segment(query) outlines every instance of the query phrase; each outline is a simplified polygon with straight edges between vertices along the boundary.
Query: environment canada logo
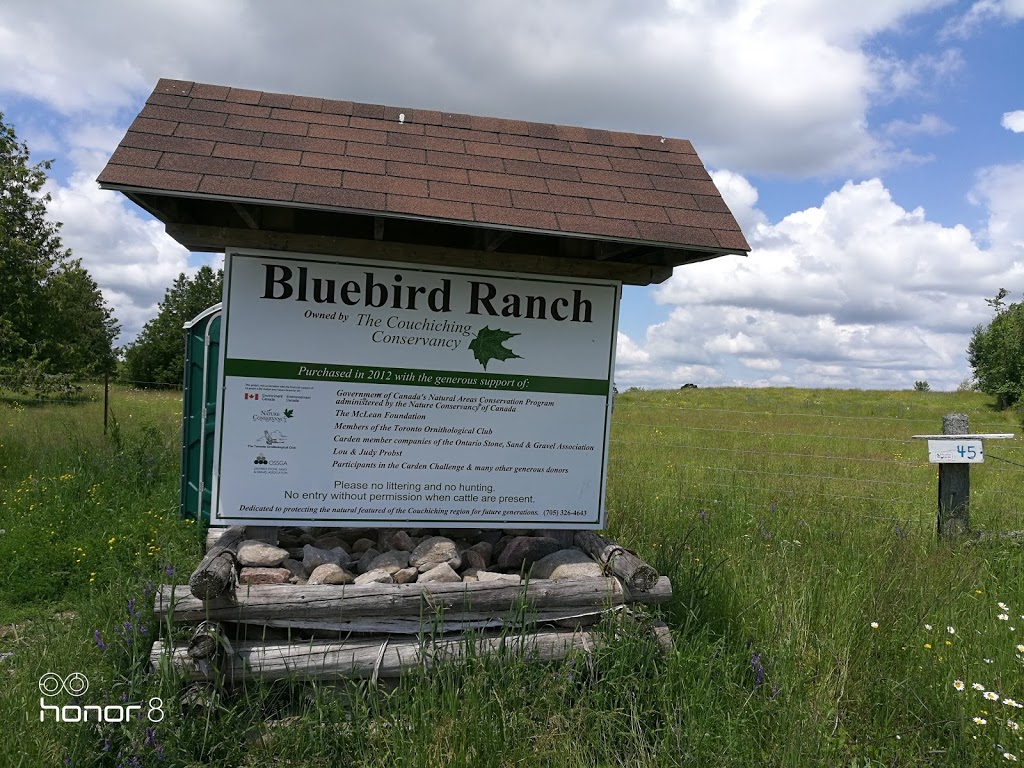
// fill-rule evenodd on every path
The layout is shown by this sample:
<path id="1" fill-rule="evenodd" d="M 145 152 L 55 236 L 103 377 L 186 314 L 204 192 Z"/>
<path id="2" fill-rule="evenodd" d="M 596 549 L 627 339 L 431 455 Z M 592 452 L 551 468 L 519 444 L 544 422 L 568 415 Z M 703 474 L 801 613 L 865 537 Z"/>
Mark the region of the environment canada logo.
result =
<path id="1" fill-rule="evenodd" d="M 52 672 L 47 672 L 40 679 L 38 684 L 42 695 L 40 699 L 40 723 L 52 718 L 53 722 L 76 723 L 80 722 L 119 723 L 127 722 L 132 715 L 140 720 L 144 711 L 149 722 L 161 722 L 164 718 L 162 698 L 154 697 L 149 699 L 146 706 L 137 704 L 82 705 L 76 702 L 62 705 L 47 703 L 47 698 L 59 695 L 62 691 L 76 700 L 85 694 L 90 686 L 86 676 L 79 672 L 73 672 L 64 677 Z"/>

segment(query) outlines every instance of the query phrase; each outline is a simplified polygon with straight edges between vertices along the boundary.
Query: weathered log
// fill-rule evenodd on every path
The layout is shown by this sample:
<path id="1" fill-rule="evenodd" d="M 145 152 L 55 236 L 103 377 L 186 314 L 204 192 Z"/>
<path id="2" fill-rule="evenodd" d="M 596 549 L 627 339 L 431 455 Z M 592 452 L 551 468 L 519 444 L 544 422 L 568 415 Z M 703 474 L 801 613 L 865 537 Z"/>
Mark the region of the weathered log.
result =
<path id="1" fill-rule="evenodd" d="M 293 618 L 264 620 L 261 625 L 269 627 L 308 630 L 334 633 L 341 632 L 366 635 L 371 634 L 394 634 L 417 635 L 424 633 L 445 634 L 475 630 L 498 629 L 511 629 L 530 625 L 587 626 L 597 622 L 606 609 L 599 609 L 592 606 L 566 606 L 558 609 L 512 612 L 495 616 L 477 613 L 446 614 L 436 619 L 428 616 L 423 618 L 368 618 L 348 620 Z"/>
<path id="2" fill-rule="evenodd" d="M 257 622 L 276 619 L 311 618 L 341 620 L 388 617 L 426 618 L 441 612 L 476 613 L 484 616 L 505 614 L 524 605 L 531 609 L 589 606 L 599 608 L 627 603 L 627 592 L 616 578 L 607 578 L 572 580 L 536 580 L 527 584 L 496 581 L 416 584 L 314 585 L 250 585 L 224 596 L 204 601 L 189 595 L 171 585 L 158 589 L 155 604 L 156 616 L 161 619 L 171 612 L 174 622 L 210 620 Z M 666 577 L 664 587 L 643 596 L 643 602 L 663 602 L 671 598 L 671 586 Z"/>
<path id="3" fill-rule="evenodd" d="M 659 575 L 655 569 L 635 555 L 614 542 L 592 531 L 578 531 L 575 536 L 575 543 L 604 567 L 605 572 L 619 577 L 630 590 L 644 592 L 653 589 L 659 581 Z"/>
<path id="4" fill-rule="evenodd" d="M 591 651 L 599 640 L 599 635 L 585 630 L 565 629 L 551 629 L 523 635 L 421 640 L 417 638 L 372 638 L 331 641 L 314 640 L 301 643 L 237 643 L 233 653 L 222 660 L 220 671 L 229 683 L 256 678 L 268 680 L 294 678 L 317 679 L 367 678 L 393 679 L 417 667 L 431 667 L 441 662 L 463 658 L 470 654 L 526 653 L 539 660 L 558 660 L 574 650 Z M 184 645 L 169 646 L 157 640 L 150 653 L 151 662 L 158 668 L 163 657 L 188 680 L 212 680 L 213 674 L 209 665 L 190 658 Z"/>
<path id="5" fill-rule="evenodd" d="M 197 625 L 189 642 L 186 651 L 189 657 L 194 660 L 211 659 L 216 656 L 220 645 L 221 630 L 218 624 L 205 621 Z"/>
<path id="6" fill-rule="evenodd" d="M 540 624 L 566 622 L 582 626 L 608 608 L 637 603 L 662 603 L 672 599 L 672 583 L 663 576 L 651 591 L 635 593 L 625 589 L 617 579 L 539 580 L 528 585 L 493 582 L 419 585 L 415 584 L 321 585 L 253 585 L 228 596 L 204 601 L 173 587 L 163 587 L 158 591 L 154 610 L 161 621 L 169 614 L 176 624 L 209 620 L 273 627 L 363 633 L 391 632 L 412 635 L 428 630 L 451 632 L 498 627 L 513 627 L 532 622 Z"/>
<path id="7" fill-rule="evenodd" d="M 190 594 L 201 600 L 208 600 L 224 594 L 236 584 L 236 550 L 245 537 L 245 526 L 233 526 L 223 533 L 215 546 L 209 550 L 189 579 Z"/>
<path id="8" fill-rule="evenodd" d="M 230 528 L 224 527 L 211 526 L 207 531 L 205 547 L 207 552 L 217 544 L 221 537 Z"/>

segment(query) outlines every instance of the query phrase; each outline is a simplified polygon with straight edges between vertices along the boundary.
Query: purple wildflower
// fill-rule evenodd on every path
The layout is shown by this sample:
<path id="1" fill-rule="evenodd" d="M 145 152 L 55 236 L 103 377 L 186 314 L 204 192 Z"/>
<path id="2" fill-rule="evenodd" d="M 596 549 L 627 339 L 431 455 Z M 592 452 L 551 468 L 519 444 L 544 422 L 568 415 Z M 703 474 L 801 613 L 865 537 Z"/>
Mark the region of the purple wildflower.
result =
<path id="1" fill-rule="evenodd" d="M 147 727 L 145 731 L 145 735 L 144 744 L 147 746 L 152 746 L 156 745 L 156 730 L 151 727 Z"/>
<path id="2" fill-rule="evenodd" d="M 762 664 L 762 656 L 760 653 L 756 653 L 751 656 L 750 664 L 754 672 L 755 678 L 755 686 L 758 687 L 762 686 L 764 682 L 765 676 L 764 668 Z"/>
<path id="3" fill-rule="evenodd" d="M 706 510 L 701 508 L 698 513 L 698 518 L 703 522 L 707 522 L 709 515 Z"/>
<path id="4" fill-rule="evenodd" d="M 94 639 L 96 644 L 101 651 L 106 650 L 106 646 L 101 637 L 100 631 L 98 629 L 94 629 Z"/>
<path id="5" fill-rule="evenodd" d="M 134 598 L 128 599 L 128 609 L 129 615 L 133 618 L 139 618 L 139 615 L 134 606 L 135 601 Z"/>
<path id="6" fill-rule="evenodd" d="M 173 564 L 169 563 L 166 567 L 165 571 L 167 576 L 170 578 L 174 576 L 175 570 Z"/>

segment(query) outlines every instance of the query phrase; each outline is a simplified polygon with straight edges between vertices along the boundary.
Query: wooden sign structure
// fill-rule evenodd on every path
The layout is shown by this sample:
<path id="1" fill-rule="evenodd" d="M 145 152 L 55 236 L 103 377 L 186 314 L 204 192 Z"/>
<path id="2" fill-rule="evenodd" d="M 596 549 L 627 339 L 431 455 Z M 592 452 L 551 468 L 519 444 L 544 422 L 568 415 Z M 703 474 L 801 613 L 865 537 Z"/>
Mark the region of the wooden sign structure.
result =
<path id="1" fill-rule="evenodd" d="M 458 618 L 472 626 L 507 626 L 513 607 L 539 601 L 540 580 L 525 582 L 547 557 L 582 557 L 599 569 L 598 590 L 614 604 L 667 599 L 672 587 L 632 553 L 589 530 L 604 525 L 604 479 L 619 286 L 662 283 L 676 266 L 750 251 L 740 228 L 688 140 L 291 95 L 161 79 L 98 178 L 102 188 L 120 191 L 165 224 L 167 233 L 191 251 L 227 253 L 220 395 L 218 517 L 225 523 L 242 523 L 193 576 L 193 595 L 243 608 L 247 586 L 235 589 L 241 550 L 260 538 L 290 557 L 291 569 L 269 566 L 254 578 L 291 578 L 295 605 L 316 593 L 340 612 L 345 600 L 298 567 L 305 548 L 331 552 L 366 578 L 376 555 L 395 567 L 377 613 L 398 596 L 438 606 L 453 587 L 476 611 Z M 340 676 L 366 667 L 332 645 L 309 662 Z M 513 594 L 488 603 L 472 599 L 488 575 L 507 579 Z M 558 620 L 573 627 L 595 613 L 573 597 Z M 563 650 L 581 637 L 571 628 L 563 638 L 532 635 L 529 642 Z M 159 609 L 174 617 L 176 597 L 163 597 Z M 316 628 L 294 626 L 299 635 L 319 642 Z M 183 650 L 159 647 L 179 664 Z M 462 585 L 436 586 L 437 573 Z M 428 559 L 441 550 L 448 559 L 435 564 Z M 355 597 L 362 584 L 340 590 Z"/>

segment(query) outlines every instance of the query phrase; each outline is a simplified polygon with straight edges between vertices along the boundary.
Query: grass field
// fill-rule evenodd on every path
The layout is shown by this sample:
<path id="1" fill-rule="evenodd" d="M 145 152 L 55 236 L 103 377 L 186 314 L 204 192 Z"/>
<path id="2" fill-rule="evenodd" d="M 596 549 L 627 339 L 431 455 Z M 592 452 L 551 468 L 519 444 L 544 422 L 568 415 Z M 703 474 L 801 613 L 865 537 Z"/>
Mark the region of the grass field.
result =
<path id="1" fill-rule="evenodd" d="M 968 412 L 975 432 L 1021 432 L 1013 413 L 992 411 L 987 397 L 972 393 L 711 389 L 627 393 L 617 399 L 607 493 L 610 533 L 671 577 L 676 597 L 659 612 L 673 630 L 676 649 L 665 655 L 639 626 L 608 624 L 605 644 L 592 656 L 544 666 L 520 658 L 476 659 L 406 680 L 393 692 L 356 682 L 348 685 L 274 684 L 211 693 L 208 706 L 187 707 L 181 682 L 149 673 L 146 662 L 150 641 L 173 628 L 155 626 L 150 608 L 155 585 L 184 580 L 201 556 L 202 530 L 177 518 L 180 394 L 114 390 L 110 435 L 102 435 L 102 407 L 95 395 L 75 405 L 0 404 L 0 706 L 9 737 L 0 740 L 0 766 L 506 766 L 723 765 L 935 766 L 998 765 L 1023 759 L 1024 687 L 1024 547 L 992 535 L 976 542 L 935 540 L 936 470 L 914 434 L 939 432 L 944 412 Z M 1024 439 L 985 444 L 991 459 L 972 469 L 972 523 L 988 534 L 1024 527 Z M 85 704 L 159 703 L 160 723 L 145 717 L 122 724 L 39 722 L 40 680 L 47 671 L 65 676 L 77 670 L 89 679 Z"/>

